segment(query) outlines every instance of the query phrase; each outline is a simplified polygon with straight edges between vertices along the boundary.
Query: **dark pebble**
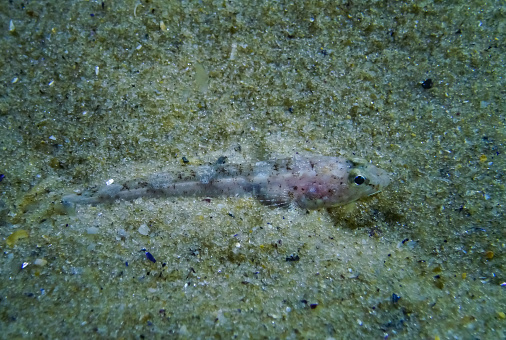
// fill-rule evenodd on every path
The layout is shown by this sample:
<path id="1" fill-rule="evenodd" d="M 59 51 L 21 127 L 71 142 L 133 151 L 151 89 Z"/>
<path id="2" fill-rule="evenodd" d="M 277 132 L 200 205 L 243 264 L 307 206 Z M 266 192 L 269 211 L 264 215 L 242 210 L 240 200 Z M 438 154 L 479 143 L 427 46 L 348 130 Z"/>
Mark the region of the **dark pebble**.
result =
<path id="1" fill-rule="evenodd" d="M 426 79 L 423 83 L 422 81 L 422 87 L 425 89 L 429 89 L 433 87 L 433 83 L 432 79 L 428 78 L 430 79 Z"/>
<path id="2" fill-rule="evenodd" d="M 299 261 L 300 259 L 301 258 L 297 255 L 291 255 L 288 257 L 286 257 L 286 260 L 287 262 L 292 261 Z"/>

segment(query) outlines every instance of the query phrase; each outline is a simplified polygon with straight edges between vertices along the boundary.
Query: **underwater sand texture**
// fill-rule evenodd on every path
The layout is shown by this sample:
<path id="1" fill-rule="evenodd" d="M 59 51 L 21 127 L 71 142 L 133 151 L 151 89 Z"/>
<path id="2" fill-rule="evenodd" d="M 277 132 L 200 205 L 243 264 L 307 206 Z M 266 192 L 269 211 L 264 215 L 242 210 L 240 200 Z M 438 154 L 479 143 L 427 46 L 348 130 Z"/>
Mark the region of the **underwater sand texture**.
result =
<path id="1" fill-rule="evenodd" d="M 444 2 L 297 1 L 203 2 L 153 0 L 116 2 L 72 1 L 3 2 L 0 11 L 3 32 L 0 53 L 2 93 L 0 97 L 0 245 L 0 329 L 2 338 L 232 338 L 415 338 L 434 339 L 505 338 L 506 332 L 504 198 L 505 142 L 505 8 L 503 2 L 462 1 Z M 60 203 L 63 196 L 88 188 L 179 168 L 212 164 L 222 157 L 235 164 L 291 156 L 297 152 L 348 158 L 361 158 L 388 172 L 393 181 L 380 193 L 342 207 L 314 211 L 268 207 L 251 197 L 141 199 L 69 210 Z"/>

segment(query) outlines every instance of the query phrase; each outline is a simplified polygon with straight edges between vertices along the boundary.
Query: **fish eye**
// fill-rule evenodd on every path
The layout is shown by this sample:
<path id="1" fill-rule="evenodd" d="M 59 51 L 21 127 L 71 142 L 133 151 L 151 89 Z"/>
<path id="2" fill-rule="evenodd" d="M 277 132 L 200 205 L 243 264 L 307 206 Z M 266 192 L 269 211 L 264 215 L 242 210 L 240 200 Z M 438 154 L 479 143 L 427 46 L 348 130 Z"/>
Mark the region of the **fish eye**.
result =
<path id="1" fill-rule="evenodd" d="M 354 178 L 354 180 L 355 184 L 359 185 L 363 184 L 366 180 L 366 178 L 362 176 L 359 175 Z"/>

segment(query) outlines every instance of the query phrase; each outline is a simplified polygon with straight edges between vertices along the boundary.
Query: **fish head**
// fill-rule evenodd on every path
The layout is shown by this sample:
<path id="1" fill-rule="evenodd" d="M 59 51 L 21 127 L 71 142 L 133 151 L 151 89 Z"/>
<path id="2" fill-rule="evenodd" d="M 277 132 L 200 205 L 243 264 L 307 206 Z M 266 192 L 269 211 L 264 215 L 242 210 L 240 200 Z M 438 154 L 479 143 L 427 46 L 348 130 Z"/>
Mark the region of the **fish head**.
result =
<path id="1" fill-rule="evenodd" d="M 375 194 L 379 192 L 389 185 L 391 181 L 390 177 L 386 171 L 366 162 L 354 158 L 353 160 L 349 161 L 350 165 L 348 172 L 348 191 L 349 189 L 348 197 L 350 202 L 361 198 Z"/>
<path id="2" fill-rule="evenodd" d="M 305 163 L 303 159 L 298 162 L 298 176 L 292 176 L 288 186 L 295 189 L 288 192 L 287 197 L 292 197 L 299 207 L 306 209 L 314 209 L 327 208 L 344 205 L 379 192 L 389 185 L 390 178 L 387 172 L 373 165 L 357 159 L 350 160 L 336 157 L 319 157 L 317 158 L 308 158 Z"/>

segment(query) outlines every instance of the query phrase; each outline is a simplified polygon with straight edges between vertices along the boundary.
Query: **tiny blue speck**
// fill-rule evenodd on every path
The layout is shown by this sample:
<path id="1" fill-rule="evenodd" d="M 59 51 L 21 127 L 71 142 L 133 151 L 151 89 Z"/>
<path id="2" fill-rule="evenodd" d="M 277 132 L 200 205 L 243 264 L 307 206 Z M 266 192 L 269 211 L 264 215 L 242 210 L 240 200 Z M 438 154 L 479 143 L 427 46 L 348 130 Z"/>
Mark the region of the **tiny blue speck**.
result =
<path id="1" fill-rule="evenodd" d="M 0 174 L 0 183 L 5 177 L 5 175 L 4 174 Z"/>
<path id="2" fill-rule="evenodd" d="M 92 14 L 90 14 L 91 17 L 95 17 L 94 16 L 93 12 Z"/>
<path id="3" fill-rule="evenodd" d="M 128 261 L 126 261 L 125 264 L 128 268 Z"/>
<path id="4" fill-rule="evenodd" d="M 153 255 L 148 252 L 144 253 L 146 254 L 147 259 L 154 263 L 156 263 L 156 259 L 153 256 Z"/>

